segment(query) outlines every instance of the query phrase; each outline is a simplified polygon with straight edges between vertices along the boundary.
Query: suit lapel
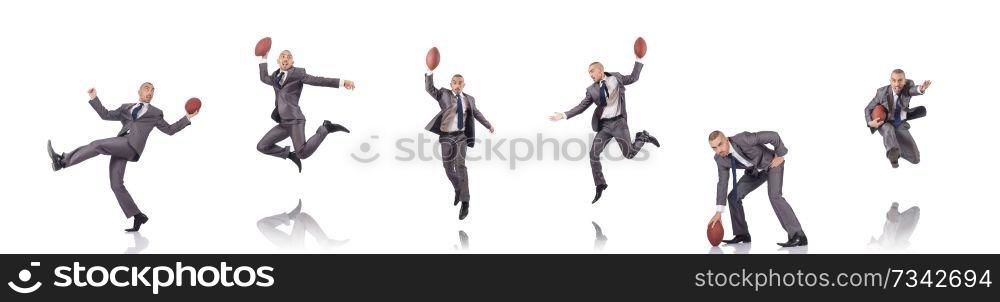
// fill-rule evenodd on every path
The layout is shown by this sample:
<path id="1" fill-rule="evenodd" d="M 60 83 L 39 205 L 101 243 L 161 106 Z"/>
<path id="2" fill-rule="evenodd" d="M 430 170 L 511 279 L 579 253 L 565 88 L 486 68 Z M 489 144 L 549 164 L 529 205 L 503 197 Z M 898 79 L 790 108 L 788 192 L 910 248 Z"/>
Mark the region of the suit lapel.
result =
<path id="1" fill-rule="evenodd" d="M 272 73 L 272 78 L 273 80 L 272 85 L 276 88 L 280 89 L 282 85 L 278 83 L 277 78 L 281 71 L 279 68 Z"/>
<path id="2" fill-rule="evenodd" d="M 280 83 L 275 83 L 276 88 L 281 89 L 286 87 L 294 81 L 295 75 L 298 68 L 294 67 L 288 70 L 285 74 L 285 77 L 282 79 L 284 83 L 278 84 Z M 278 69 L 274 73 L 272 77 L 276 80 L 281 71 L 282 70 Z"/>
<path id="3" fill-rule="evenodd" d="M 886 100 L 887 106 L 885 107 L 889 110 L 887 110 L 887 115 L 891 115 L 893 111 L 896 104 L 896 101 L 894 97 L 894 93 L 892 88 L 890 85 L 887 90 Z"/>
<path id="4" fill-rule="evenodd" d="M 151 105 L 147 105 L 148 107 L 146 113 L 139 119 L 146 118 L 153 118 L 155 119 L 162 115 L 162 110 L 161 112 L 158 108 Z"/>
<path id="5" fill-rule="evenodd" d="M 123 118 L 127 121 L 131 121 L 133 120 L 132 115 L 132 111 L 134 108 L 138 103 L 131 103 L 125 107 L 125 118 Z"/>
<path id="6" fill-rule="evenodd" d="M 750 158 L 740 145 L 736 143 L 731 143 L 734 148 L 733 152 L 737 153 L 739 156 L 748 161 L 752 163 L 752 159 Z M 742 162 L 741 164 L 738 160 L 734 162 L 738 163 L 736 164 L 742 165 Z M 732 167 L 735 168 L 739 168 L 737 167 Z M 750 168 L 748 167 L 743 167 L 746 168 Z"/>
<path id="7" fill-rule="evenodd" d="M 600 96 L 600 86 L 599 82 L 595 82 L 597 83 L 593 83 L 588 91 L 591 95 L 592 93 L 591 98 L 595 100 L 594 102 L 595 108 L 596 106 L 594 113 L 595 119 L 599 119 L 603 114 L 604 108 L 605 106 L 598 105 L 596 101 Z"/>
<path id="8" fill-rule="evenodd" d="M 462 95 L 462 99 L 468 102 L 468 108 L 463 108 L 467 110 L 465 111 L 473 112 L 475 111 L 475 107 L 474 100 L 470 98 L 469 97 L 468 95 L 463 92 Z"/>

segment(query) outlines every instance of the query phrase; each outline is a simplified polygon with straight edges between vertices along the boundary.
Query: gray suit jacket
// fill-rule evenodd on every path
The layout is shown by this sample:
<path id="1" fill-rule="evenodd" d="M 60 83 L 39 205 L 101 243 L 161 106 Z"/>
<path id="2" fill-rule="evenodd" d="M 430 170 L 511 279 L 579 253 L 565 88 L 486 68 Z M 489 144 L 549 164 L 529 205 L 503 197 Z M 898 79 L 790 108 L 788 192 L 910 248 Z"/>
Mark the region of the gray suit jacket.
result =
<path id="1" fill-rule="evenodd" d="M 425 129 L 439 135 L 444 134 L 441 130 L 441 126 L 443 114 L 448 110 L 454 110 L 457 103 L 456 99 L 452 90 L 444 88 L 436 88 L 433 81 L 433 74 L 425 76 L 425 89 L 438 104 L 441 110 L 435 116 L 425 127 Z M 462 96 L 470 104 L 468 110 L 473 113 L 465 115 L 465 128 L 464 132 L 467 139 L 467 144 L 470 148 L 474 146 L 475 130 L 475 125 L 473 118 L 481 123 L 487 128 L 493 128 L 489 122 L 479 110 L 474 97 L 463 92 Z"/>
<path id="2" fill-rule="evenodd" d="M 910 108 L 910 101 L 911 97 L 921 95 L 919 88 L 912 80 L 907 79 L 905 84 L 899 96 L 903 111 L 907 112 L 907 120 L 915 119 L 921 117 L 926 114 L 926 110 L 921 107 L 913 109 Z M 866 127 L 871 118 L 872 110 L 878 105 L 882 105 L 888 110 L 887 113 L 890 117 L 893 111 L 894 102 L 892 102 L 892 87 L 888 85 L 878 89 L 876 94 L 864 110 Z M 869 127 L 872 133 L 875 133 L 878 129 Z"/>
<path id="3" fill-rule="evenodd" d="M 272 113 L 272 119 L 279 123 L 283 121 L 301 121 L 305 119 L 299 105 L 299 99 L 301 95 L 304 84 L 308 85 L 317 86 L 339 88 L 340 80 L 336 78 L 329 78 L 314 76 L 307 74 L 304 68 L 292 67 L 288 72 L 283 85 L 279 85 L 275 81 L 280 70 L 268 74 L 267 63 L 260 63 L 259 68 L 260 78 L 263 83 L 273 87 L 275 94 L 275 108 Z"/>
<path id="4" fill-rule="evenodd" d="M 620 87 L 618 87 L 619 97 L 619 105 L 621 108 L 621 115 L 627 122 L 627 116 L 624 92 L 626 86 L 638 81 L 643 65 L 643 63 L 635 62 L 632 73 L 628 75 L 623 75 L 616 72 L 605 72 L 605 76 L 612 76 L 616 77 Z M 564 113 L 567 119 L 571 118 L 582 113 L 600 98 L 600 85 L 598 81 L 586 88 L 586 94 L 583 100 L 577 105 Z M 604 106 L 597 105 L 592 118 L 592 129 L 596 132 L 600 131 L 600 118 L 604 110 Z"/>
<path id="5" fill-rule="evenodd" d="M 151 131 L 154 127 L 168 135 L 172 135 L 187 127 L 191 123 L 186 116 L 172 124 L 167 123 L 163 117 L 163 112 L 154 106 L 147 104 L 147 111 L 136 120 L 132 120 L 131 109 L 136 103 L 130 103 L 122 104 L 119 108 L 110 111 L 105 108 L 98 98 L 94 98 L 88 102 L 103 120 L 116 121 L 120 121 L 122 125 L 122 129 L 117 133 L 119 137 L 125 136 L 129 144 L 136 152 L 136 157 L 128 160 L 133 161 L 137 161 L 143 152 L 146 142 Z"/>
<path id="6" fill-rule="evenodd" d="M 743 132 L 735 135 L 729 138 L 731 145 L 731 152 L 739 152 L 739 154 L 752 163 L 754 167 L 758 167 L 765 171 L 769 170 L 771 162 L 775 156 L 785 156 L 788 151 L 777 132 L 769 131 L 762 131 L 760 132 Z M 717 164 L 718 172 L 717 195 L 717 205 L 726 205 L 727 190 L 730 180 L 730 170 L 732 166 L 731 160 L 727 157 L 720 157 L 717 153 L 713 158 Z M 748 168 L 746 173 L 761 173 L 752 168 Z M 774 148 L 773 150 L 764 145 L 771 144 Z"/>

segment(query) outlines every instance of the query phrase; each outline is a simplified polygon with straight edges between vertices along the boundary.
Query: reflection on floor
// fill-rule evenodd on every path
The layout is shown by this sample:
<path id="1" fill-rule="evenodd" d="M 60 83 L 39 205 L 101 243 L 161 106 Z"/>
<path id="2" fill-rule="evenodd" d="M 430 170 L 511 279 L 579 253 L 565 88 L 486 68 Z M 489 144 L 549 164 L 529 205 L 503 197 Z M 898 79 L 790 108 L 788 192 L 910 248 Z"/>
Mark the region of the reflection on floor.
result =
<path id="1" fill-rule="evenodd" d="M 738 244 L 725 244 L 721 246 L 715 246 L 710 249 L 709 254 L 725 254 L 722 248 L 731 249 L 733 254 L 748 254 L 752 247 L 752 243 L 740 243 Z"/>
<path id="2" fill-rule="evenodd" d="M 458 232 L 459 240 L 459 244 L 453 247 L 457 250 L 468 250 L 469 248 L 469 237 L 467 234 L 464 230 L 459 230 Z"/>
<path id="3" fill-rule="evenodd" d="M 592 221 L 592 224 L 595 230 L 594 250 L 597 251 L 603 250 L 604 247 L 608 239 L 603 233 L 601 227 L 597 223 Z"/>
<path id="4" fill-rule="evenodd" d="M 338 247 L 347 243 L 349 239 L 341 240 L 331 239 L 327 235 L 311 215 L 302 211 L 302 202 L 300 199 L 298 204 L 293 210 L 286 213 L 282 213 L 260 219 L 257 223 L 258 230 L 274 245 L 285 249 L 299 249 L 305 247 L 305 238 L 307 233 L 311 235 L 321 247 L 326 248 Z M 291 233 L 286 233 L 278 229 L 279 226 L 292 224 L 293 222 Z"/>
<path id="5" fill-rule="evenodd" d="M 142 236 L 140 232 L 130 232 L 133 239 L 133 246 L 126 248 L 123 254 L 139 254 L 149 246 L 149 241 L 146 237 Z"/>
<path id="6" fill-rule="evenodd" d="M 809 248 L 808 250 L 808 246 L 798 246 L 796 247 L 787 247 L 779 248 L 778 251 L 780 252 L 784 252 L 788 254 L 808 254 Z"/>
<path id="7" fill-rule="evenodd" d="M 906 249 L 910 244 L 909 240 L 913 233 L 916 227 L 920 217 L 920 208 L 916 206 L 911 207 L 903 212 L 899 212 L 899 206 L 898 202 L 894 202 L 891 206 L 886 215 L 886 222 L 884 223 L 882 235 L 877 238 L 872 237 L 869 242 L 869 247 L 884 249 Z"/>

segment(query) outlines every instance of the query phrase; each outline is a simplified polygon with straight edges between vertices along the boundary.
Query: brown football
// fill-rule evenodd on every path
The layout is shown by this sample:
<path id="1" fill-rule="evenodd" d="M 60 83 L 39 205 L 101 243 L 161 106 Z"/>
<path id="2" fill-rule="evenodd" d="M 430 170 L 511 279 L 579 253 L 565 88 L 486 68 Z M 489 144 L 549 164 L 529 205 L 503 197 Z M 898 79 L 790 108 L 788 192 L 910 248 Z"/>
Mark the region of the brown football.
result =
<path id="1" fill-rule="evenodd" d="M 433 70 L 439 65 L 440 61 L 440 55 L 439 51 L 436 47 L 432 47 L 428 52 L 426 56 L 426 64 L 429 70 Z"/>
<path id="2" fill-rule="evenodd" d="M 643 58 L 645 55 L 647 50 L 647 46 L 645 41 L 642 37 L 638 37 L 640 38 L 637 38 L 634 44 L 634 51 L 635 55 L 639 58 Z"/>
<path id="3" fill-rule="evenodd" d="M 200 110 L 202 103 L 200 99 L 196 97 L 193 97 L 188 100 L 185 104 L 185 109 L 188 114 L 192 114 Z"/>
<path id="4" fill-rule="evenodd" d="M 267 55 L 271 47 L 271 38 L 269 37 L 265 37 L 258 41 L 255 47 L 255 55 L 259 57 Z"/>
<path id="5" fill-rule="evenodd" d="M 887 116 L 887 109 L 882 105 L 878 105 L 872 110 L 871 114 L 872 120 L 874 120 L 885 121 Z"/>
<path id="6" fill-rule="evenodd" d="M 707 235 L 709 242 L 712 246 L 718 246 L 723 239 L 724 233 L 724 229 L 721 221 L 710 225 L 707 230 Z"/>

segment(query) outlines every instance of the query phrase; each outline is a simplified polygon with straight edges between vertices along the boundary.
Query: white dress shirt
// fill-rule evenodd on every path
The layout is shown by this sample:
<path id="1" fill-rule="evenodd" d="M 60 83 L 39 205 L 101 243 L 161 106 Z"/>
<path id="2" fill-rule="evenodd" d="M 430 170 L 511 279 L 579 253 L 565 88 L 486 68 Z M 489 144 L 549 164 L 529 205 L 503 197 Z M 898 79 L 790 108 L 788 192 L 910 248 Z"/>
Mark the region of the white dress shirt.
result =
<path id="1" fill-rule="evenodd" d="M 618 106 L 618 101 L 616 98 L 615 104 L 611 104 L 611 97 L 609 96 L 608 99 L 608 103 L 601 117 L 602 119 L 607 118 L 612 118 L 620 115 L 620 106 Z M 607 77 L 606 75 L 605 80 L 609 95 L 617 94 L 618 83 L 617 78 L 613 77 Z M 563 119 L 567 119 L 565 112 L 559 112 Z M 641 64 L 642 60 L 638 58 L 635 62 Z"/>
<path id="2" fill-rule="evenodd" d="M 442 124 L 442 131 L 447 132 L 451 132 L 460 131 L 464 130 L 464 127 L 459 129 L 458 124 L 457 112 L 456 114 L 454 111 L 452 108 L 452 113 L 454 116 L 451 121 L 446 124 Z M 466 115 L 470 113 L 470 104 L 468 100 L 468 96 L 462 93 L 461 98 L 463 105 L 463 110 Z M 453 98 L 458 99 L 459 95 L 454 93 L 454 91 L 449 90 Z M 433 71 L 429 71 L 425 74 L 429 76 L 433 75 Z"/>
<path id="3" fill-rule="evenodd" d="M 890 101 L 894 102 L 893 105 L 894 111 L 897 106 L 902 105 L 899 101 L 899 94 L 894 91 L 893 92 L 893 99 Z M 902 120 L 906 120 L 907 112 L 904 110 L 900 109 L 900 119 Z M 890 112 L 886 114 L 890 115 L 889 116 L 889 118 L 892 118 L 894 113 Z"/>
<path id="4" fill-rule="evenodd" d="M 621 108 L 620 105 L 619 83 L 617 78 L 613 76 L 606 76 L 604 80 L 605 85 L 608 95 L 606 96 L 607 102 L 601 117 L 603 119 L 607 119 L 616 117 L 620 115 Z"/>
<path id="5" fill-rule="evenodd" d="M 458 118 L 457 113 L 454 113 L 454 118 L 450 119 L 453 120 L 447 125 L 444 130 L 446 132 L 463 131 L 464 127 L 459 129 L 458 122 Z M 463 107 L 464 115 L 468 115 L 470 111 L 469 102 L 467 98 L 463 92 L 461 99 L 463 103 Z M 452 92 L 453 99 L 460 97 Z M 467 126 L 466 124 L 462 126 Z"/>
<path id="6" fill-rule="evenodd" d="M 730 150 L 730 154 L 738 161 L 745 166 L 749 168 L 753 168 L 754 164 L 752 163 L 737 152 L 733 149 L 731 143 L 730 144 L 731 148 Z"/>
<path id="7" fill-rule="evenodd" d="M 144 103 L 140 101 L 140 102 L 130 107 L 129 106 L 129 111 L 127 113 L 131 118 L 132 111 L 134 111 L 136 107 L 140 105 L 140 104 L 144 104 L 142 108 L 137 115 L 136 119 L 140 118 L 147 112 L 150 105 L 151 104 L 145 103 Z"/>

